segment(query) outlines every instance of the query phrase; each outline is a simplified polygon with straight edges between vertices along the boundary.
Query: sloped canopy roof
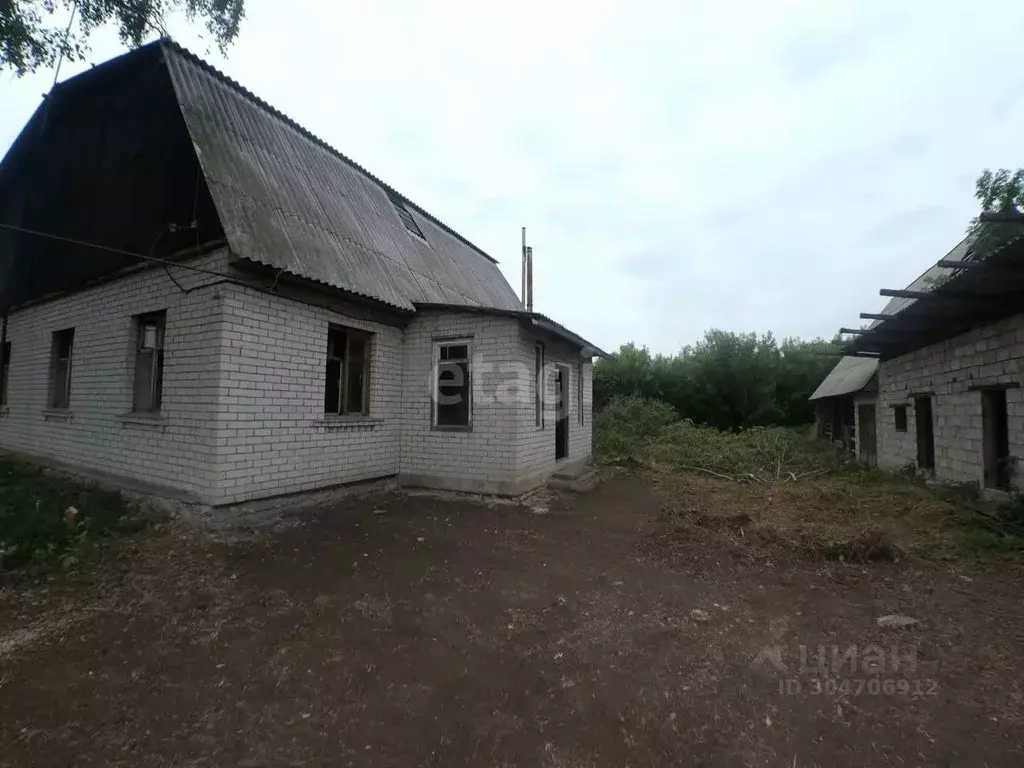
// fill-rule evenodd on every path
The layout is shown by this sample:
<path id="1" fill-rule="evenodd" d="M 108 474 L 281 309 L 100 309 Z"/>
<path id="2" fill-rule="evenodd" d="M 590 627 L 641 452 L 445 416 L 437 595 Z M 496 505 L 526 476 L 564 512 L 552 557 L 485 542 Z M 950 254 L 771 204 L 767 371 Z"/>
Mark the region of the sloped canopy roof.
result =
<path id="1" fill-rule="evenodd" d="M 916 279 L 907 286 L 907 290 L 928 291 L 950 276 L 950 270 L 939 266 L 938 262 L 930 267 Z M 942 257 L 941 261 L 962 262 L 970 251 L 970 243 L 969 238 L 963 238 L 949 253 Z M 890 299 L 880 313 L 894 315 L 918 301 L 917 299 L 896 297 Z M 875 320 L 867 327 L 874 328 L 884 321 Z"/>
<path id="2" fill-rule="evenodd" d="M 877 370 L 879 361 L 873 358 L 853 357 L 843 357 L 813 393 L 809 399 L 813 401 L 826 398 L 852 394 L 862 391 L 869 385 Z"/>
<path id="3" fill-rule="evenodd" d="M 1016 234 L 990 253 L 980 255 L 972 252 L 970 240 L 965 239 L 900 292 L 912 295 L 891 298 L 883 310 L 884 319 L 877 319 L 863 332 L 845 346 L 845 353 L 857 355 L 877 355 L 879 359 L 886 360 L 955 336 L 968 330 L 1019 313 L 1024 305 L 1024 234 Z"/>
<path id="4" fill-rule="evenodd" d="M 236 256 L 412 312 L 417 301 L 522 311 L 522 304 L 491 257 L 377 178 L 190 52 L 165 38 L 119 57 L 58 85 L 51 100 L 110 86 L 109 73 L 144 73 L 154 84 L 163 76 L 174 109 L 180 111 L 228 245 Z M 1 174 L 32 172 L 25 162 L 7 163 Z M 32 120 L 45 122 L 45 107 Z M 145 107 L 140 96 L 137 110 Z"/>

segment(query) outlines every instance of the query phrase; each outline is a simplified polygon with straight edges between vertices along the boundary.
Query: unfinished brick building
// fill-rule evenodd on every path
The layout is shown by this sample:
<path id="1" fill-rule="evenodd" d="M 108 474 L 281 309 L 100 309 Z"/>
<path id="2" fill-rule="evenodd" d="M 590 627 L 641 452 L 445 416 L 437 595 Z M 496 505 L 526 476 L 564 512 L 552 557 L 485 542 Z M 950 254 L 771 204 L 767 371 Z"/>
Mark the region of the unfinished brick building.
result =
<path id="1" fill-rule="evenodd" d="M 4 312 L 0 374 L 0 448 L 134 484 L 162 494 L 216 506 L 387 477 L 402 484 L 512 494 L 542 485 L 555 470 L 585 463 L 591 454 L 592 357 L 601 351 L 566 328 L 524 306 L 491 257 L 375 177 L 190 53 L 163 39 L 57 85 L 0 164 L 0 307 Z"/>
<path id="2" fill-rule="evenodd" d="M 943 481 L 976 483 L 985 490 L 1006 491 L 1018 482 L 1017 457 L 1024 456 L 1024 394 L 1020 389 L 1024 365 L 1024 239 L 1016 238 L 982 259 L 974 256 L 966 239 L 905 289 L 880 291 L 891 299 L 881 313 L 865 313 L 860 316 L 873 322 L 847 346 L 846 355 L 877 360 L 877 393 L 858 392 L 856 403 L 874 408 L 855 408 L 858 443 L 876 440 L 877 464 L 892 470 L 910 465 Z"/>

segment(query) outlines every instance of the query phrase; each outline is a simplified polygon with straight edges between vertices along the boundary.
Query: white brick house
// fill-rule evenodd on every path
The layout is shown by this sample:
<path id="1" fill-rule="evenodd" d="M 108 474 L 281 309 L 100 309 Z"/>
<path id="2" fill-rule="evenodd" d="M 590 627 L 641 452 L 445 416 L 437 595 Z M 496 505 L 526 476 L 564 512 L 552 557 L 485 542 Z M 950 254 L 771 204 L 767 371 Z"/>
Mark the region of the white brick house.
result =
<path id="1" fill-rule="evenodd" d="M 0 390 L 0 449 L 94 473 L 179 498 L 216 506 L 385 478 L 407 485 L 512 494 L 544 484 L 555 468 L 588 462 L 591 451 L 592 357 L 601 351 L 539 313 L 527 312 L 491 258 L 417 206 L 199 60 L 168 41 L 159 41 L 59 85 L 0 164 L 0 265 L 5 313 Z M 89 135 L 106 137 L 95 154 L 82 154 Z"/>
<path id="2" fill-rule="evenodd" d="M 1018 238 L 982 257 L 972 251 L 966 239 L 904 290 L 882 291 L 892 298 L 881 313 L 861 315 L 874 322 L 849 345 L 847 352 L 858 356 L 862 370 L 877 369 L 877 393 L 849 390 L 856 399 L 856 430 L 859 443 L 877 440 L 877 464 L 890 470 L 912 466 L 943 481 L 974 483 L 985 491 L 1005 491 L 1021 483 L 1020 459 L 1024 457 L 1024 396 L 1020 387 L 1024 376 L 1024 242 Z"/>

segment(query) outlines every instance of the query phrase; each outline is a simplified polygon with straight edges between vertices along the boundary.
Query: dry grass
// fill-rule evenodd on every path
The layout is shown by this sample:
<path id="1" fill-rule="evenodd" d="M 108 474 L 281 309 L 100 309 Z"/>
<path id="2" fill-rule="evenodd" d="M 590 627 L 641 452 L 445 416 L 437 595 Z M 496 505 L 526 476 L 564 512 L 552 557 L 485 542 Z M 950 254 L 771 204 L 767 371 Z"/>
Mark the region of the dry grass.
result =
<path id="1" fill-rule="evenodd" d="M 647 470 L 663 498 L 658 536 L 665 546 L 673 539 L 707 535 L 721 544 L 742 549 L 748 557 L 773 557 L 780 548 L 811 559 L 861 561 L 883 560 L 896 561 L 908 555 L 936 558 L 954 557 L 963 545 L 963 528 L 956 522 L 957 508 L 953 502 L 940 499 L 930 489 L 876 472 L 847 472 L 809 477 L 798 482 L 744 483 L 696 472 L 680 472 L 654 466 Z"/>
<path id="2" fill-rule="evenodd" d="M 913 477 L 868 470 L 858 464 L 851 455 L 836 450 L 796 429 L 757 426 L 730 433 L 676 418 L 666 404 L 637 397 L 615 400 L 595 421 L 595 444 L 608 464 L 644 469 L 662 490 L 664 499 L 661 536 L 670 543 L 673 537 L 709 534 L 725 543 L 739 544 L 747 557 L 782 546 L 816 560 L 897 561 L 909 554 L 948 557 L 965 548 L 1024 553 L 1024 502 L 1019 498 L 1001 507 L 982 503 L 959 487 L 929 488 L 913 482 Z"/>

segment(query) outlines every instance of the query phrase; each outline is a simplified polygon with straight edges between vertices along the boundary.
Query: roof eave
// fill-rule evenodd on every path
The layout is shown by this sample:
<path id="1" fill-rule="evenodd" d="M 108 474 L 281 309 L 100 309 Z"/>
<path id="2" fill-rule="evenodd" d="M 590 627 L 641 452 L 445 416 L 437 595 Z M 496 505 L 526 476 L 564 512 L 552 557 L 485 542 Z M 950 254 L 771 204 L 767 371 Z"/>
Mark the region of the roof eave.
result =
<path id="1" fill-rule="evenodd" d="M 579 335 L 538 313 L 526 313 L 529 317 L 532 326 L 568 341 L 579 347 L 583 356 L 588 357 L 596 356 L 602 359 L 610 360 L 611 356 Z"/>
<path id="2" fill-rule="evenodd" d="M 481 314 L 514 318 L 526 323 L 532 327 L 560 338 L 579 348 L 584 356 L 597 357 L 608 360 L 612 359 L 608 353 L 567 328 L 540 313 L 523 310 L 510 310 L 481 306 L 471 306 L 439 303 L 413 302 L 418 311 L 442 311 Z"/>
<path id="3" fill-rule="evenodd" d="M 950 264 L 950 256 L 956 252 L 963 256 L 967 251 L 967 241 L 962 241 L 950 254 L 928 270 L 910 286 L 916 290 L 884 291 L 882 295 L 913 294 L 911 298 L 893 298 L 883 312 L 885 319 L 877 319 L 845 347 L 846 354 L 874 353 L 882 360 L 894 359 L 927 346 L 947 340 L 977 326 L 989 324 L 1019 312 L 1024 298 L 1024 235 L 1019 235 L 1008 240 L 983 259 L 963 259 L 965 266 L 958 269 Z M 940 267 L 944 280 L 937 286 L 920 285 L 923 278 Z"/>

